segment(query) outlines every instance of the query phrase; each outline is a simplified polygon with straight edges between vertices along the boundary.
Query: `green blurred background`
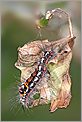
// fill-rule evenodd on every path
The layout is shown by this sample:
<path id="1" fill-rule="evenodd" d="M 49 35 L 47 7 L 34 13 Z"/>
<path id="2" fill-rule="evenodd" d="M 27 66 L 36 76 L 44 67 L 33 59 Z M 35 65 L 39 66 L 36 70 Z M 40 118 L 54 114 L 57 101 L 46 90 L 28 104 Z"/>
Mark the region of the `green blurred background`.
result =
<path id="1" fill-rule="evenodd" d="M 17 121 L 32 120 L 39 121 L 43 120 L 48 121 L 54 120 L 55 121 L 77 121 L 81 120 L 81 73 L 80 54 L 80 42 L 81 36 L 80 38 L 81 33 L 80 31 L 81 21 L 80 17 L 81 11 L 81 6 L 80 0 L 78 1 L 61 1 L 57 2 L 57 0 L 49 1 L 44 1 L 40 2 L 35 0 L 35 3 L 34 1 L 28 2 L 30 1 L 24 2 L 3 2 L 2 5 L 2 14 L 1 23 L 2 27 L 1 32 L 1 74 L 2 78 L 1 85 L 1 119 L 4 121 Z M 65 109 L 58 109 L 56 112 L 52 113 L 49 112 L 49 105 L 46 105 L 35 107 L 25 112 L 24 112 L 21 107 L 17 113 L 17 109 L 21 106 L 16 104 L 18 106 L 17 108 L 10 111 L 11 106 L 12 102 L 9 102 L 10 97 L 14 97 L 15 88 L 13 91 L 13 87 L 16 87 L 16 83 L 20 78 L 20 72 L 19 70 L 15 68 L 14 63 L 16 62 L 17 58 L 17 47 L 22 46 L 26 43 L 35 40 L 37 36 L 38 31 L 32 26 L 31 21 L 32 20 L 34 15 L 33 10 L 37 7 L 35 6 L 39 6 L 36 8 L 44 14 L 46 10 L 50 10 L 56 8 L 61 8 L 69 12 L 71 16 L 73 24 L 73 27 L 74 33 L 76 37 L 74 46 L 73 51 L 73 58 L 72 60 L 70 72 L 72 80 L 72 98 L 69 106 Z M 48 36 L 47 34 L 47 38 L 52 39 L 50 35 Z M 65 31 L 63 33 L 65 36 Z M 55 36 L 54 34 L 54 38 L 55 40 Z"/>

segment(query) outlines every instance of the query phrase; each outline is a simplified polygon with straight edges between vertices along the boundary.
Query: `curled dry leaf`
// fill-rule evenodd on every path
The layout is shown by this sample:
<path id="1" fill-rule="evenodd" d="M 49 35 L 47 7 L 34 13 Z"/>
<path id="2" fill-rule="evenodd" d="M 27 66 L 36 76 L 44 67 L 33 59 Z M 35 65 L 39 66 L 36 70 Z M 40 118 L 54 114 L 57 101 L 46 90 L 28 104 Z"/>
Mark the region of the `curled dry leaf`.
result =
<path id="1" fill-rule="evenodd" d="M 15 64 L 16 67 L 21 70 L 21 84 L 19 87 L 19 93 L 20 103 L 27 108 L 30 107 L 37 106 L 40 104 L 49 104 L 50 102 L 50 111 L 53 112 L 57 109 L 60 108 L 65 108 L 69 105 L 71 97 L 71 82 L 72 84 L 70 77 L 69 70 L 72 57 L 72 50 L 74 42 L 75 37 L 73 35 L 72 28 L 72 24 L 70 18 L 70 16 L 64 11 L 58 8 L 50 11 L 47 11 L 46 14 L 44 21 L 48 21 L 54 17 L 52 16 L 58 15 L 56 16 L 63 17 L 61 16 L 62 14 L 66 15 L 68 21 L 69 29 L 69 36 L 66 37 L 56 41 L 41 40 L 37 40 L 30 43 L 25 44 L 23 47 L 19 48 L 18 49 L 18 59 L 16 63 Z M 39 25 L 36 25 L 40 28 L 43 27 L 41 22 L 41 20 Z"/>
<path id="2" fill-rule="evenodd" d="M 58 108 L 62 108 L 64 107 L 66 108 L 69 104 L 71 96 L 71 81 L 69 73 L 69 69 L 72 56 L 72 46 L 70 49 L 69 41 L 70 43 L 73 41 L 74 37 L 73 38 L 69 37 L 65 38 L 64 38 L 57 41 L 49 42 L 48 40 L 36 41 L 26 44 L 21 48 L 18 48 L 18 59 L 16 64 L 14 65 L 21 70 L 21 82 L 23 82 L 28 79 L 37 67 L 38 65 L 38 63 L 43 55 L 44 51 L 41 49 L 47 49 L 45 50 L 50 51 L 53 44 L 53 51 L 56 52 L 60 49 L 61 49 L 61 51 L 57 53 L 57 55 L 53 57 L 49 60 L 47 64 L 45 64 L 48 72 L 45 73 L 45 74 L 39 81 L 36 85 L 34 89 L 30 95 L 29 103 L 29 107 L 38 106 L 36 105 L 43 104 L 47 104 L 51 103 L 50 107 L 50 111 L 53 112 Z M 34 97 L 38 94 L 40 96 L 36 97 Z M 24 56 L 27 58 L 26 60 L 24 57 Z"/>

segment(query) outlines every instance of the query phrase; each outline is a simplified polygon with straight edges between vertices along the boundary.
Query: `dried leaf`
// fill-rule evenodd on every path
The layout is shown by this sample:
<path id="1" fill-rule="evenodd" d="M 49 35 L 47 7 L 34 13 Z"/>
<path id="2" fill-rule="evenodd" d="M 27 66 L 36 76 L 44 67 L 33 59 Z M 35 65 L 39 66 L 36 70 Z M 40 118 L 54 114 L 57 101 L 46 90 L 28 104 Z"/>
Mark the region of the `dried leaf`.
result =
<path id="1" fill-rule="evenodd" d="M 68 18 L 69 26 L 69 31 L 70 35 L 66 37 L 59 40 L 53 41 L 48 41 L 48 39 L 44 40 L 37 40 L 30 43 L 25 44 L 23 47 L 18 48 L 18 59 L 16 63 L 15 64 L 16 67 L 21 70 L 21 84 L 24 84 L 19 87 L 19 91 L 20 102 L 26 107 L 30 107 L 37 106 L 40 104 L 49 104 L 50 102 L 50 111 L 53 112 L 58 108 L 65 108 L 69 105 L 71 97 L 71 81 L 69 72 L 71 60 L 72 58 L 72 50 L 74 42 L 75 37 L 73 36 L 72 27 L 71 23 L 70 18 L 66 12 L 63 13 L 66 14 Z M 53 13 L 59 11 L 58 15 L 59 14 L 64 11 L 60 10 L 62 9 L 58 9 L 50 11 L 49 11 L 46 16 L 49 17 L 50 20 L 55 13 Z M 27 94 L 26 90 L 24 93 L 25 94 L 20 94 L 20 92 L 24 92 L 22 91 L 26 89 L 28 92 L 28 88 L 29 90 L 31 85 L 32 86 L 35 82 L 36 80 L 37 81 L 36 85 L 31 89 L 30 93 Z M 21 95 L 24 96 L 25 99 L 21 101 Z M 37 75 L 38 73 L 42 75 L 40 78 Z M 29 86 L 28 83 L 31 83 Z M 21 88 L 24 87 L 25 87 L 25 89 Z M 44 64 L 43 62 L 44 60 L 45 62 Z M 40 67 L 40 71 L 39 69 Z M 35 80 L 34 82 L 34 78 Z M 42 64 L 41 62 L 42 61 Z"/>

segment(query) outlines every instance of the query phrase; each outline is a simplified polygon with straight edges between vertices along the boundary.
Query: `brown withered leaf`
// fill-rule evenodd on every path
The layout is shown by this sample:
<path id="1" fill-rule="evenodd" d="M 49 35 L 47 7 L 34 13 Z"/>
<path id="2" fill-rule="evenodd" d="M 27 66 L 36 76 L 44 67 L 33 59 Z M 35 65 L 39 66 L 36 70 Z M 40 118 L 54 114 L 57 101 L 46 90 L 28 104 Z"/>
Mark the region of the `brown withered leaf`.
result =
<path id="1" fill-rule="evenodd" d="M 40 104 L 49 104 L 50 102 L 50 112 L 54 112 L 56 109 L 61 108 L 66 108 L 69 104 L 72 96 L 71 93 L 71 86 L 72 84 L 69 72 L 71 60 L 72 58 L 72 50 L 74 42 L 75 37 L 73 34 L 72 29 L 72 25 L 69 14 L 59 8 L 56 8 L 56 9 L 49 11 L 46 12 L 45 18 L 49 20 L 50 20 L 56 15 L 60 17 L 61 19 L 62 15 L 66 16 L 67 20 L 68 20 L 69 36 L 66 37 L 59 40 L 53 41 L 48 41 L 48 39 L 44 40 L 39 40 L 33 41 L 30 43 L 25 44 L 24 46 L 20 48 L 19 46 L 18 51 L 18 59 L 16 63 L 15 64 L 16 67 L 21 70 L 21 82 L 23 82 L 28 79 L 32 72 L 33 73 L 35 69 L 38 65 L 38 60 L 39 62 L 42 56 L 43 56 L 44 50 L 49 51 L 51 51 L 52 48 L 55 53 L 56 53 L 56 56 L 52 57 L 52 58 L 49 62 L 48 60 L 48 64 L 45 64 L 47 69 L 47 71 L 45 74 L 36 85 L 32 92 L 31 93 L 28 98 L 29 107 L 37 106 Z M 38 29 L 43 26 L 36 25 L 40 27 Z"/>
<path id="2" fill-rule="evenodd" d="M 36 106 L 40 104 L 46 104 L 51 103 L 50 107 L 50 111 L 53 112 L 58 108 L 62 108 L 64 107 L 66 108 L 69 104 L 71 97 L 71 81 L 69 72 L 70 64 L 72 56 L 72 47 L 73 45 L 70 47 L 71 44 L 75 37 L 68 37 L 61 39 L 57 41 L 53 41 L 49 42 L 48 40 L 44 40 L 40 41 L 39 40 L 26 44 L 21 48 L 18 48 L 18 59 L 16 63 L 15 62 L 15 66 L 21 70 L 21 82 L 22 82 L 29 77 L 34 70 L 37 66 L 38 64 L 37 62 L 39 61 L 43 54 L 43 48 L 47 50 L 51 50 L 53 44 L 53 50 L 56 51 L 57 51 L 57 49 L 61 48 L 61 53 L 58 53 L 57 56 L 50 60 L 47 65 L 47 68 L 49 72 L 49 74 L 46 73 L 46 76 L 41 79 L 40 80 L 39 84 L 36 85 L 35 90 L 36 88 L 38 92 L 33 92 L 35 93 L 32 95 L 36 95 L 36 93 L 39 93 L 40 95 L 38 98 L 34 99 L 32 99 L 32 104 L 31 102 L 30 107 Z M 24 57 L 25 55 L 25 59 Z M 70 42 L 70 45 L 69 44 Z"/>

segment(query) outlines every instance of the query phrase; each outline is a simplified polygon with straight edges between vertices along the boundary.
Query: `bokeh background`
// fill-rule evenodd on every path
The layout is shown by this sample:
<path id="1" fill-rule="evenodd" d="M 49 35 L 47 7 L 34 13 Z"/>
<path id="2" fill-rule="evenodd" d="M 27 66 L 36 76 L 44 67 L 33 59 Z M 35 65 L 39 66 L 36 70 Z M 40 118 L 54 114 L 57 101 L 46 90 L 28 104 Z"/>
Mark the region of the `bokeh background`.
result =
<path id="1" fill-rule="evenodd" d="M 17 121 L 32 120 L 39 121 L 43 120 L 48 121 L 54 120 L 55 121 L 77 121 L 81 120 L 81 67 L 80 56 L 80 52 L 81 46 L 80 48 L 81 32 L 81 27 L 80 29 L 81 23 L 81 4 L 80 0 L 74 1 L 75 0 L 70 1 L 66 0 L 67 1 L 58 0 L 60 1 L 54 0 L 52 1 L 48 0 L 43 1 L 35 0 L 36 1 L 16 2 L 2 2 L 2 6 L 1 28 L 2 26 L 1 33 L 1 77 L 2 75 L 1 82 L 1 119 L 4 121 Z M 56 112 L 52 113 L 49 112 L 49 105 L 45 105 L 36 107 L 31 109 L 24 112 L 21 107 L 19 111 L 18 112 L 19 107 L 20 106 L 16 104 L 17 108 L 15 109 L 10 110 L 11 106 L 13 103 L 15 95 L 13 95 L 16 89 L 13 90 L 14 87 L 16 87 L 16 82 L 21 79 L 20 78 L 20 72 L 19 70 L 15 68 L 14 63 L 16 62 L 17 58 L 17 47 L 22 46 L 26 43 L 31 41 L 36 40 L 37 35 L 38 31 L 34 26 L 33 27 L 31 22 L 35 21 L 34 20 L 34 12 L 37 10 L 42 13 L 44 14 L 47 10 L 51 10 L 55 8 L 61 8 L 65 10 L 69 13 L 72 19 L 73 28 L 74 34 L 76 37 L 74 46 L 73 51 L 73 58 L 71 64 L 70 72 L 72 80 L 72 98 L 69 106 L 65 109 L 58 109 Z M 48 35 L 50 36 L 44 34 L 44 38 L 46 38 L 53 39 L 53 36 Z M 57 33 L 55 29 L 54 37 L 54 40 L 58 32 L 58 30 L 57 29 Z M 61 34 L 65 35 L 65 30 L 63 29 Z M 12 98 L 13 101 L 8 101 Z"/>

